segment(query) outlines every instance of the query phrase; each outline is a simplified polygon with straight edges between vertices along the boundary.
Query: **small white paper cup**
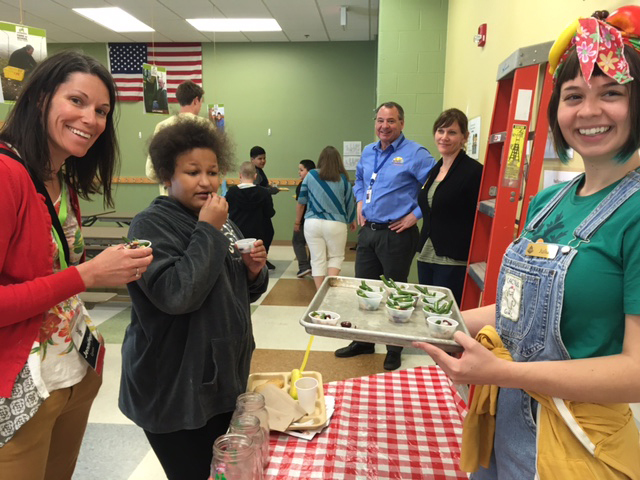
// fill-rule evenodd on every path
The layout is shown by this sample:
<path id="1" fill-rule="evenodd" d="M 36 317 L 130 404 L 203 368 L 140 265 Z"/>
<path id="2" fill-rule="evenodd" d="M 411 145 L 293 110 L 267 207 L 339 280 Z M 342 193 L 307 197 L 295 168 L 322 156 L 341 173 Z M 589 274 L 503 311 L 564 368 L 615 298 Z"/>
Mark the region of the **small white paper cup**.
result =
<path id="1" fill-rule="evenodd" d="M 240 253 L 250 253 L 251 249 L 253 248 L 255 243 L 257 239 L 255 238 L 244 238 L 246 239 L 237 240 L 236 245 Z"/>
<path id="2" fill-rule="evenodd" d="M 310 377 L 302 377 L 295 382 L 298 396 L 298 401 L 300 405 L 308 414 L 312 414 L 315 410 L 316 402 L 318 395 L 318 382 L 316 378 Z"/>

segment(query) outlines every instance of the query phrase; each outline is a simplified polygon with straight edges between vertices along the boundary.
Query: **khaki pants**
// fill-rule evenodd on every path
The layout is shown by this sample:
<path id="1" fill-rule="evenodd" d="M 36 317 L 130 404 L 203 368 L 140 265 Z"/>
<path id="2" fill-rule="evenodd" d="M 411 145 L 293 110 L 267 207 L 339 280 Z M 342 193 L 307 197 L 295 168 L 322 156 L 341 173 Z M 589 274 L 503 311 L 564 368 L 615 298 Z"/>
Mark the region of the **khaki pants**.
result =
<path id="1" fill-rule="evenodd" d="M 0 480 L 70 480 L 74 470 L 88 419 L 89 411 L 103 380 L 89 367 L 83 380 L 74 386 L 54 391 L 42 404 L 34 417 L 19 429 L 14 436 L 4 447 L 0 448 Z"/>

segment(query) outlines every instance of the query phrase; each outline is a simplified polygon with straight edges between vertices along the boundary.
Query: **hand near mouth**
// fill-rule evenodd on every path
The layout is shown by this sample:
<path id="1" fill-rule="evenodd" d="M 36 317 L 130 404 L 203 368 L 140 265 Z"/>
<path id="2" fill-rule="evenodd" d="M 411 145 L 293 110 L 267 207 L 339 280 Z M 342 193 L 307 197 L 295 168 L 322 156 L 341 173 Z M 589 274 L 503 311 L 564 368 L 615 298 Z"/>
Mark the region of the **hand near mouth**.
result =
<path id="1" fill-rule="evenodd" d="M 199 213 L 198 219 L 211 225 L 220 230 L 227 220 L 228 212 L 228 205 L 225 198 L 211 192 L 206 200 Z"/>

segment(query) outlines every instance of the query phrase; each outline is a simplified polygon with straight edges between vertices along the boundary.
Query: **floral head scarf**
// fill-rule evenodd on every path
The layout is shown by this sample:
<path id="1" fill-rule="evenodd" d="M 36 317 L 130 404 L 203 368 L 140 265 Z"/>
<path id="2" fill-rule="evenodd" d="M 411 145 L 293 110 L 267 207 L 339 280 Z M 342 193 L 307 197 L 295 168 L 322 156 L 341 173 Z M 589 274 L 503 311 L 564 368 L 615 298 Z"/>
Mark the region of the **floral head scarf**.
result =
<path id="1" fill-rule="evenodd" d="M 602 72 L 620 84 L 624 84 L 634 80 L 629 71 L 629 67 L 624 55 L 624 45 L 628 44 L 640 52 L 640 7 L 632 6 L 619 8 L 610 15 L 606 11 L 596 12 L 592 18 L 581 18 L 571 24 L 560 36 L 551 48 L 549 56 L 549 69 L 555 80 L 564 62 L 575 48 L 584 80 L 589 84 L 595 65 L 599 67 Z"/>

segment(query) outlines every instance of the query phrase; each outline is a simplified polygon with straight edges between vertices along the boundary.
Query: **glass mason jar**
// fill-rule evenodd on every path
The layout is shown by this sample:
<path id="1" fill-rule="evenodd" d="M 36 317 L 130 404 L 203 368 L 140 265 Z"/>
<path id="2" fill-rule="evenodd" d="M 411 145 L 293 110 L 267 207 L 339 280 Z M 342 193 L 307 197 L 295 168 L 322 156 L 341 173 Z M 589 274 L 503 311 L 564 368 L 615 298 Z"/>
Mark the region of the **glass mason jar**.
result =
<path id="1" fill-rule="evenodd" d="M 242 434 L 226 434 L 221 436 L 214 442 L 213 451 L 213 458 L 209 480 L 254 480 L 256 477 L 256 450 L 250 437 Z"/>
<path id="2" fill-rule="evenodd" d="M 260 473 L 269 464 L 269 447 L 268 438 L 265 438 L 264 431 L 261 427 L 259 419 L 255 415 L 249 414 L 241 414 L 232 419 L 230 426 L 229 433 L 237 433 L 244 434 L 252 439 L 258 458 L 258 462 Z"/>
<path id="3" fill-rule="evenodd" d="M 236 407 L 232 417 L 232 423 L 234 418 L 243 414 L 248 414 L 255 415 L 260 421 L 261 428 L 263 429 L 265 441 L 268 446 L 269 438 L 269 420 L 268 413 L 265 407 L 265 400 L 262 394 L 254 392 L 248 392 L 237 396 Z"/>

